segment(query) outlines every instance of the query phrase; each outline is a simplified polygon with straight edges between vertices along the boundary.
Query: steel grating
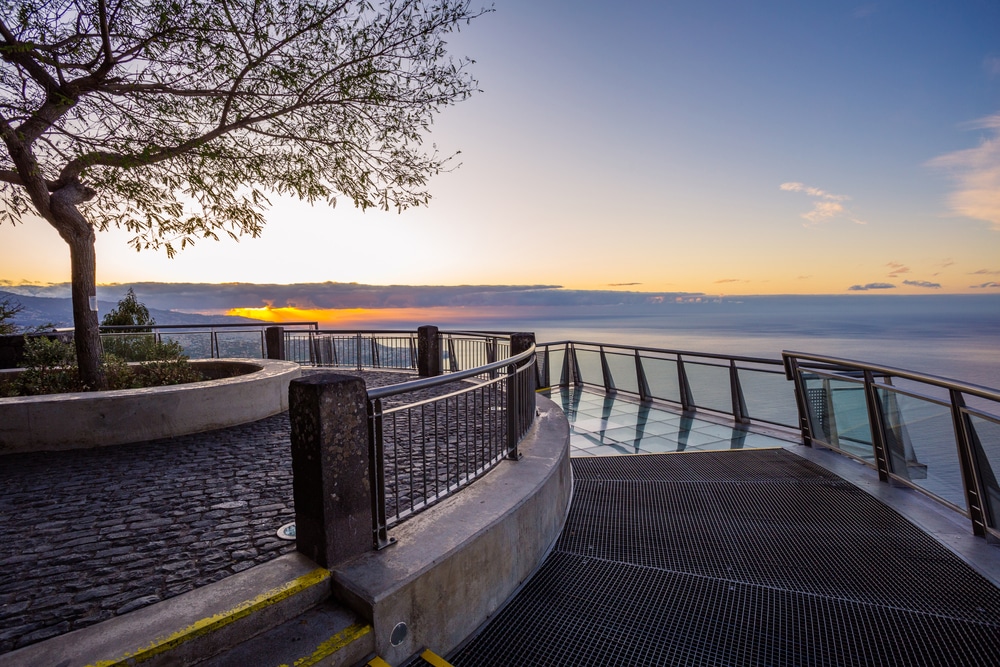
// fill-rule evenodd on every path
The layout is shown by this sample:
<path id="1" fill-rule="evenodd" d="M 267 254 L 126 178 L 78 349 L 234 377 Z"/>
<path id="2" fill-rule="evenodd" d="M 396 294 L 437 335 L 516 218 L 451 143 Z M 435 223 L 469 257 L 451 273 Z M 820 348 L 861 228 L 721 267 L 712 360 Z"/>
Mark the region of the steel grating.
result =
<path id="1" fill-rule="evenodd" d="M 787 451 L 750 451 L 573 459 L 574 496 L 565 531 L 540 571 L 484 630 L 449 659 L 455 665 L 872 665 L 1000 664 L 1000 591 L 905 519 L 852 485 Z"/>

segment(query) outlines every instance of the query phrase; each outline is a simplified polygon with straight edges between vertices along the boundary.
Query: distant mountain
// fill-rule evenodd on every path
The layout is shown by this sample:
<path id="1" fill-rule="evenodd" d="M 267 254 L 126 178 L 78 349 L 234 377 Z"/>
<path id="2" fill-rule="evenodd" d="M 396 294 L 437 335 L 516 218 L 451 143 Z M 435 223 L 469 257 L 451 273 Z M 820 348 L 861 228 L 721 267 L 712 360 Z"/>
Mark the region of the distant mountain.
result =
<path id="1" fill-rule="evenodd" d="M 23 308 L 14 321 L 20 328 L 32 328 L 50 324 L 58 328 L 73 327 L 72 303 L 70 298 L 52 298 L 29 296 L 0 291 L 0 300 L 8 299 L 13 303 L 19 303 Z M 157 324 L 164 325 L 184 324 L 203 325 L 230 323 L 248 323 L 260 324 L 264 322 L 247 318 L 221 315 L 208 316 L 174 311 L 150 308 L 149 312 Z M 117 301 L 98 301 L 99 317 L 108 312 L 117 306 Z"/>

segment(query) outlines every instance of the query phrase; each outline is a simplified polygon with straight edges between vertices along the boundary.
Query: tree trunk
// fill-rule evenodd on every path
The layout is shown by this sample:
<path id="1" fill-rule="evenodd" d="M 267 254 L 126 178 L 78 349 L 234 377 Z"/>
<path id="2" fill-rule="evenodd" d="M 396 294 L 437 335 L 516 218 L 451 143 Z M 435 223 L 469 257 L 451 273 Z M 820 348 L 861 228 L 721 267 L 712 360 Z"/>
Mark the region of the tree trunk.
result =
<path id="1" fill-rule="evenodd" d="M 102 353 L 96 297 L 96 237 L 92 227 L 88 227 L 88 234 L 75 236 L 72 241 L 67 241 L 70 247 L 73 314 L 75 328 L 74 339 L 80 376 L 81 380 L 89 390 L 101 390 L 106 388 L 106 379 L 101 361 Z"/>
<path id="2" fill-rule="evenodd" d="M 48 220 L 70 247 L 72 300 L 75 332 L 74 336 L 80 379 L 88 390 L 103 390 L 107 386 L 105 374 L 101 363 L 102 351 L 97 310 L 96 289 L 96 236 L 94 228 L 78 210 L 77 205 L 94 197 L 94 191 L 74 180 L 52 193 L 49 198 Z"/>

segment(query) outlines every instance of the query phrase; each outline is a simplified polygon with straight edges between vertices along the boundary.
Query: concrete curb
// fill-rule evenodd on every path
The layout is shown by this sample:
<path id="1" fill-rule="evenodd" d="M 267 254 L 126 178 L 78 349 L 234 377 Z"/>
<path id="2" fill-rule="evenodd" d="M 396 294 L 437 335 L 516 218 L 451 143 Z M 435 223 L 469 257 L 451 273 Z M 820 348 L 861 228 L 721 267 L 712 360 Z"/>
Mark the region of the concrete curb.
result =
<path id="1" fill-rule="evenodd" d="M 292 362 L 268 360 L 215 359 L 191 362 L 196 366 L 203 365 L 216 374 L 225 373 L 225 367 L 252 368 L 252 372 L 218 379 L 179 385 L 141 389 L 75 393 L 0 399 L 0 455 L 18 452 L 67 450 L 129 443 L 188 434 L 232 426 L 267 417 L 288 409 L 288 384 L 300 374 L 299 364 Z"/>
<path id="2" fill-rule="evenodd" d="M 397 544 L 378 552 L 369 552 L 333 570 L 334 595 L 364 617 L 373 620 L 376 653 L 391 664 L 399 664 L 425 646 L 443 655 L 458 645 L 496 611 L 539 564 L 562 530 L 571 496 L 572 476 L 569 454 L 569 427 L 565 416 L 551 400 L 538 395 L 536 423 L 519 447 L 524 457 L 519 461 L 506 461 L 466 489 L 390 531 Z"/>

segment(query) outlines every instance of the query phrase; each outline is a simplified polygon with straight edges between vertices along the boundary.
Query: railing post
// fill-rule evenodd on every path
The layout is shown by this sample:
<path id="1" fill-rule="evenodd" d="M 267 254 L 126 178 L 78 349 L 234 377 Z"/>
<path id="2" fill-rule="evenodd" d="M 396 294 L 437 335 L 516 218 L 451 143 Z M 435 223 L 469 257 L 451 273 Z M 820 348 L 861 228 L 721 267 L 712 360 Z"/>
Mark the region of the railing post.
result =
<path id="1" fill-rule="evenodd" d="M 441 354 L 439 333 L 438 326 L 426 325 L 418 328 L 417 333 L 418 337 L 417 342 L 418 347 L 417 360 L 418 376 L 423 377 L 431 377 L 441 375 Z"/>
<path id="2" fill-rule="evenodd" d="M 540 365 L 537 361 L 538 356 L 536 353 L 536 386 L 547 388 L 551 387 L 550 380 L 549 355 L 549 349 L 546 345 L 541 352 L 542 362 Z"/>
<path id="3" fill-rule="evenodd" d="M 572 343 L 568 343 L 566 351 L 566 359 L 568 363 L 568 370 L 571 384 L 574 386 L 578 386 L 582 384 L 578 361 L 576 353 L 575 347 Z"/>
<path id="4" fill-rule="evenodd" d="M 602 372 L 602 378 L 606 394 L 616 393 L 616 389 L 607 359 L 605 351 L 603 346 L 599 346 L 599 350 Z"/>
<path id="5" fill-rule="evenodd" d="M 356 359 L 356 370 L 361 371 L 363 368 L 363 335 L 359 331 L 356 335 L 356 343 L 355 347 Z"/>
<path id="6" fill-rule="evenodd" d="M 878 390 L 871 370 L 864 369 L 864 387 L 869 420 L 869 424 L 877 470 L 881 481 L 888 482 L 890 472 L 886 447 L 887 440 L 884 421 L 882 416 L 881 403 L 878 396 Z"/>
<path id="7" fill-rule="evenodd" d="M 522 421 L 534 415 L 523 414 L 534 406 L 534 390 L 531 382 L 524 382 L 517 370 L 531 362 L 524 362 L 519 366 L 511 363 L 507 368 L 506 393 L 507 432 L 507 442 L 508 458 L 515 460 L 521 459 L 518 450 L 518 443 L 521 433 Z M 513 333 L 510 338 L 510 356 L 513 357 L 530 349 L 534 344 L 534 333 Z M 527 374 L 530 380 L 533 376 Z"/>
<path id="8" fill-rule="evenodd" d="M 783 353 L 783 358 L 786 380 L 792 381 L 799 417 L 800 430 L 802 434 L 803 445 L 812 447 L 812 437 L 808 410 L 809 410 L 804 382 L 799 371 L 798 362 L 796 358 Z"/>
<path id="9" fill-rule="evenodd" d="M 733 415 L 736 422 L 743 424 L 748 424 L 750 420 L 747 409 L 739 378 L 738 370 L 734 359 L 730 359 L 730 383 Z"/>
<path id="10" fill-rule="evenodd" d="M 388 537 L 386 512 L 385 491 L 384 443 L 383 430 L 383 412 L 381 399 L 366 400 L 369 423 L 368 431 L 369 441 L 369 478 L 372 484 L 371 501 L 373 544 L 375 549 L 380 550 L 394 543 L 396 539 Z"/>
<path id="11" fill-rule="evenodd" d="M 270 326 L 265 329 L 265 341 L 266 351 L 265 358 L 270 359 L 281 360 L 285 360 L 285 331 L 283 327 L 277 326 Z"/>
<path id="12" fill-rule="evenodd" d="M 685 411 L 693 409 L 694 405 L 694 401 L 683 360 L 680 354 L 676 355 L 678 378 L 679 396 L 682 408 Z"/>
<path id="13" fill-rule="evenodd" d="M 951 414 L 957 443 L 960 466 L 971 521 L 974 535 L 986 537 L 989 523 L 989 506 L 985 501 L 984 487 L 977 465 L 975 436 L 964 412 L 965 403 L 960 391 L 950 389 Z"/>
<path id="14" fill-rule="evenodd" d="M 635 363 L 637 383 L 641 401 L 650 401 L 652 397 L 638 348 L 635 351 Z"/>
<path id="15" fill-rule="evenodd" d="M 458 357 L 454 337 L 448 334 L 447 339 L 447 348 L 449 363 L 448 367 L 450 372 L 458 372 L 460 369 L 460 365 L 458 362 Z M 475 362 L 471 362 L 470 368 L 476 366 Z M 467 349 L 469 346 L 462 346 Z"/>
<path id="16" fill-rule="evenodd" d="M 327 373 L 293 380 L 289 387 L 292 464 L 297 550 L 324 567 L 330 568 L 372 549 L 372 506 L 370 477 L 367 394 L 365 383 L 361 378 Z"/>

